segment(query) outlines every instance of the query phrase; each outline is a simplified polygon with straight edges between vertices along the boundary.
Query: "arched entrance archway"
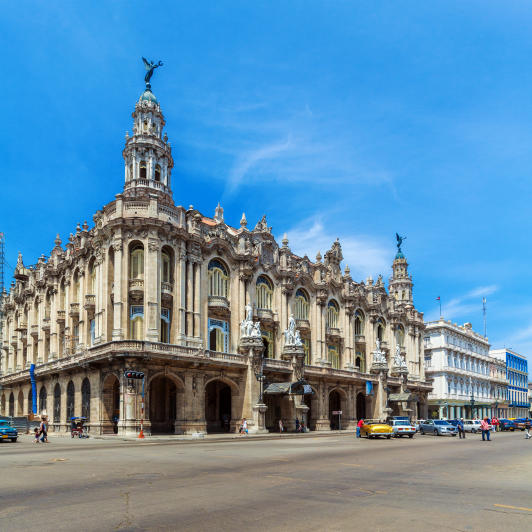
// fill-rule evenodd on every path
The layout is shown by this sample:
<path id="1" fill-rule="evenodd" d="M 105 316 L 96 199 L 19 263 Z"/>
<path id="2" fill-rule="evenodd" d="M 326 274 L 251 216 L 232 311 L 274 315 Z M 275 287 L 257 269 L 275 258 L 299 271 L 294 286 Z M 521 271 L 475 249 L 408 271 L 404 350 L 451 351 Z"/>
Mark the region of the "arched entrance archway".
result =
<path id="1" fill-rule="evenodd" d="M 18 416 L 23 416 L 24 414 L 24 396 L 22 390 L 18 392 Z"/>
<path id="2" fill-rule="evenodd" d="M 10 417 L 14 417 L 15 413 L 15 401 L 13 392 L 11 392 L 9 398 L 9 415 Z"/>
<path id="3" fill-rule="evenodd" d="M 150 384 L 150 392 L 149 396 L 150 400 L 149 409 L 151 428 L 151 433 L 175 433 L 175 425 L 177 409 L 176 410 L 177 396 L 177 390 L 176 385 L 173 380 L 165 376 L 154 377 Z"/>
<path id="4" fill-rule="evenodd" d="M 314 394 L 307 394 L 306 396 L 305 394 L 303 401 L 304 403 L 308 408 L 306 415 L 306 421 L 307 419 L 306 428 L 309 430 L 314 430 L 315 428 L 315 423 L 313 417 L 313 413 L 312 406 Z"/>
<path id="5" fill-rule="evenodd" d="M 331 430 L 339 430 L 338 415 L 333 415 L 333 412 L 342 410 L 342 406 L 341 395 L 337 390 L 332 390 L 329 395 L 329 414 L 330 426 Z"/>
<path id="6" fill-rule="evenodd" d="M 119 380 L 115 375 L 111 374 L 106 377 L 103 384 L 102 401 L 103 405 L 102 418 L 102 429 L 103 433 L 118 433 L 118 422 L 120 414 L 120 391 Z"/>
<path id="7" fill-rule="evenodd" d="M 356 416 L 358 420 L 367 418 L 366 417 L 366 399 L 365 395 L 361 392 L 357 394 L 356 399 Z"/>
<path id="8" fill-rule="evenodd" d="M 229 432 L 231 424 L 232 394 L 230 386 L 219 380 L 215 380 L 208 383 L 205 389 L 205 416 L 208 433 L 219 432 Z"/>
<path id="9" fill-rule="evenodd" d="M 67 387 L 66 410 L 66 422 L 70 425 L 71 418 L 74 417 L 75 394 L 75 390 L 73 381 L 69 381 Z"/>

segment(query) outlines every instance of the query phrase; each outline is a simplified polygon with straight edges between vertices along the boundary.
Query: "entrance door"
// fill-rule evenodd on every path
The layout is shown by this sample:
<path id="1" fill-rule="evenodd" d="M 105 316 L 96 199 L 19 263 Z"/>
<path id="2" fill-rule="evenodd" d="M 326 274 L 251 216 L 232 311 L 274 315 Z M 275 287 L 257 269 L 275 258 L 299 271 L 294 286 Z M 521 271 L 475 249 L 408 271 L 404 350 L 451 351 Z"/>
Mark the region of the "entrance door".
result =
<path id="1" fill-rule="evenodd" d="M 356 412 L 357 418 L 358 420 L 367 418 L 366 417 L 366 399 L 363 393 L 358 393 L 356 399 Z"/>
<path id="2" fill-rule="evenodd" d="M 177 392 L 175 383 L 170 378 L 163 376 L 154 378 L 150 385 L 150 411 L 151 433 L 162 433 L 171 434 L 175 433 L 176 407 Z"/>
<path id="3" fill-rule="evenodd" d="M 310 430 L 314 430 L 314 424 L 312 414 L 312 400 L 313 396 L 312 394 L 308 394 L 304 396 L 304 404 L 308 407 L 307 414 L 307 423 L 306 428 Z"/>
<path id="4" fill-rule="evenodd" d="M 335 390 L 330 393 L 329 398 L 329 412 L 330 426 L 331 430 L 338 430 L 339 428 L 338 419 L 338 415 L 333 415 L 332 412 L 341 410 L 341 397 L 338 391 Z"/>
<path id="5" fill-rule="evenodd" d="M 120 414 L 120 402 L 119 379 L 114 375 L 108 375 L 104 381 L 102 403 L 103 401 L 102 424 L 102 429 L 103 433 L 118 433 L 118 422 Z"/>
<path id="6" fill-rule="evenodd" d="M 225 432 L 229 432 L 231 421 L 231 409 L 232 405 L 231 388 L 226 384 L 218 379 L 208 384 L 205 391 L 205 415 L 208 433 Z"/>

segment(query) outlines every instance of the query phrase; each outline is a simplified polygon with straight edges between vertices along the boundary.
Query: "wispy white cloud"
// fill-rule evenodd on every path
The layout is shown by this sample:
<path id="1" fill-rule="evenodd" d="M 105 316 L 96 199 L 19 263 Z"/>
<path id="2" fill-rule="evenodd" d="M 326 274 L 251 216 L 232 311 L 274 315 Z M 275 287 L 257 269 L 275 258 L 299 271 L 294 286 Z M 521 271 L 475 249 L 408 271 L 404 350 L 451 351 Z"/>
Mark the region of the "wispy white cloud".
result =
<path id="1" fill-rule="evenodd" d="M 448 301 L 442 300 L 442 313 L 446 319 L 455 320 L 471 320 L 470 313 L 478 313 L 481 308 L 481 300 L 478 298 L 489 296 L 498 290 L 498 285 L 490 284 L 492 285 L 480 286 L 475 288 L 462 295 L 453 298 Z M 427 321 L 437 320 L 439 317 L 439 306 L 436 306 L 426 314 Z"/>
<path id="2" fill-rule="evenodd" d="M 363 279 L 370 275 L 375 278 L 380 273 L 385 273 L 389 270 L 392 258 L 390 248 L 381 243 L 373 237 L 361 235 L 354 236 L 335 233 L 325 225 L 322 216 L 317 216 L 306 220 L 291 229 L 287 233 L 292 251 L 301 256 L 307 255 L 313 260 L 319 250 L 323 256 L 338 236 L 340 241 L 344 258 L 343 265 L 349 265 L 353 279 Z"/>

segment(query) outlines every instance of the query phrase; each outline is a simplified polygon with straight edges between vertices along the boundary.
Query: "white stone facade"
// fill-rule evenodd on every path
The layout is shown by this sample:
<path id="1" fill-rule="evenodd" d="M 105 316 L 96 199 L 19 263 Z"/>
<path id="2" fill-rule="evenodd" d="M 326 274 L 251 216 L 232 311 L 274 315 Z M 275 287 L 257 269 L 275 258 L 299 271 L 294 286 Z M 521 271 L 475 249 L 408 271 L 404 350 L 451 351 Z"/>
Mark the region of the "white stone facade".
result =
<path id="1" fill-rule="evenodd" d="M 297 416 L 306 420 L 311 429 L 328 429 L 336 423 L 331 411 L 343 410 L 343 427 L 353 427 L 357 417 L 383 417 L 387 414 L 385 386 L 391 393 L 409 390 L 411 400 L 390 405 L 389 411 L 423 415 L 430 386 L 425 382 L 422 335 L 424 327 L 422 316 L 413 306 L 411 281 L 403 254 L 395 259 L 388 294 L 381 276 L 376 281 L 356 282 L 340 268 L 342 253 L 339 241 L 315 261 L 293 254 L 286 239 L 277 244 L 265 217 L 249 230 L 244 214 L 238 229 L 225 224 L 220 205 L 211 219 L 191 207 L 175 206 L 170 186 L 173 163 L 170 145 L 163 131 L 164 119 L 154 95 L 148 89 L 135 105 L 133 135 L 125 137 L 125 190 L 93 216 L 94 226 L 79 225 L 64 247 L 58 236 L 49 257 L 42 256 L 34 266 L 25 267 L 20 256 L 10 294 L 4 294 L 0 366 L 0 415 L 24 415 L 31 412 L 30 364 L 35 364 L 39 414 L 45 409 L 55 430 L 66 430 L 71 415 L 86 415 L 93 431 L 137 432 L 143 417 L 146 432 L 192 433 L 213 430 L 235 430 L 241 418 L 247 417 L 251 431 L 275 427 L 279 418 L 291 429 Z M 313 395 L 268 395 L 260 402 L 260 379 L 266 384 L 305 380 L 312 387 Z M 123 377 L 126 368 L 145 372 L 145 415 L 141 410 L 140 384 Z M 379 342 L 382 361 L 375 366 L 371 354 Z M 242 337 L 242 319 L 255 322 L 245 329 L 256 333 Z M 297 329 L 289 329 L 289 315 L 293 314 Z M 292 334 L 290 345 L 284 343 L 286 329 Z"/>
<path id="2" fill-rule="evenodd" d="M 488 339 L 473 331 L 470 324 L 459 326 L 453 322 L 441 320 L 426 323 L 424 340 L 425 344 L 425 371 L 428 378 L 432 378 L 433 391 L 429 395 L 429 412 L 432 417 L 445 418 L 469 418 L 486 416 L 504 418 L 508 412 L 508 402 L 506 398 L 506 390 L 507 386 L 504 363 L 489 355 L 489 343 Z"/>

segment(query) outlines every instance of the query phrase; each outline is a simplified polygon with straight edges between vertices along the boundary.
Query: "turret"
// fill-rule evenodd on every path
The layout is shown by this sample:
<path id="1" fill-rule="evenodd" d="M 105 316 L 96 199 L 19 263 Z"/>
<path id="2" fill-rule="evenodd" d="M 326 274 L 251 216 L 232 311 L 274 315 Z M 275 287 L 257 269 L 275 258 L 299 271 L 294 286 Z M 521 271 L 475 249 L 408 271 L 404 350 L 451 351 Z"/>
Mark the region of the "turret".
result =
<path id="1" fill-rule="evenodd" d="M 412 291 L 413 285 L 412 279 L 408 272 L 408 263 L 401 249 L 401 244 L 406 237 L 400 237 L 397 233 L 397 252 L 394 260 L 392 266 L 393 273 L 389 280 L 389 290 L 390 296 L 394 298 L 397 302 L 408 304 L 413 304 L 413 299 Z"/>

